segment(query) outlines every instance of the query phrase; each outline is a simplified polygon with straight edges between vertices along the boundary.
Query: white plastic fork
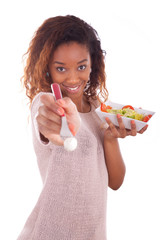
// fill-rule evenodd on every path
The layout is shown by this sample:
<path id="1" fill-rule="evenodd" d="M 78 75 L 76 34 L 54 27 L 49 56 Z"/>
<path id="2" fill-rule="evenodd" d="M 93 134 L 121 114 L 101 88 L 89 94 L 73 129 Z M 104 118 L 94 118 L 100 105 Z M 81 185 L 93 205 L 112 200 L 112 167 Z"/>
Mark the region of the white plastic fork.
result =
<path id="1" fill-rule="evenodd" d="M 77 145 L 77 139 L 74 137 L 73 136 L 70 130 L 69 129 L 68 125 L 65 114 L 63 117 L 62 115 L 62 125 L 61 129 L 60 134 L 62 137 L 65 137 L 64 142 L 64 148 L 68 151 L 74 151 L 76 149 Z M 53 83 L 52 85 L 51 83 L 51 88 L 53 95 L 55 99 L 55 100 L 62 99 L 62 95 L 61 90 L 59 84 L 55 83 Z"/>

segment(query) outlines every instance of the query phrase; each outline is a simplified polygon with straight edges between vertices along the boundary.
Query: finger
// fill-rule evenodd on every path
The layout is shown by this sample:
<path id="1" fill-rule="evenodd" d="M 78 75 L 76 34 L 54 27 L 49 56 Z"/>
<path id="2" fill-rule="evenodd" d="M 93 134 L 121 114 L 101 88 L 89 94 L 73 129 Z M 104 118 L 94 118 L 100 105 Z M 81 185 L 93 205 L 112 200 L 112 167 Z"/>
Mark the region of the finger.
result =
<path id="1" fill-rule="evenodd" d="M 148 126 L 147 123 L 138 133 L 142 134 L 147 130 Z"/>
<path id="2" fill-rule="evenodd" d="M 42 115 L 40 116 L 39 114 L 36 118 L 38 125 L 38 126 L 41 125 L 43 126 L 48 130 L 53 133 L 58 134 L 60 133 L 61 125 L 62 124 L 58 124 L 46 118 Z"/>
<path id="3" fill-rule="evenodd" d="M 75 124 L 69 123 L 68 126 L 73 136 L 77 135 L 76 134 L 76 129 L 74 125 Z"/>
<path id="4" fill-rule="evenodd" d="M 77 108 L 76 106 L 70 98 L 66 97 L 65 98 L 57 100 L 57 104 L 64 109 L 66 114 L 73 115 L 76 111 L 77 113 Z"/>
<path id="5" fill-rule="evenodd" d="M 61 116 L 63 116 L 64 115 L 64 111 L 62 107 L 59 106 L 52 95 L 42 95 L 40 98 L 41 102 L 52 111 L 60 115 Z"/>
<path id="6" fill-rule="evenodd" d="M 119 125 L 119 129 L 121 137 L 121 138 L 125 138 L 127 134 L 123 121 L 120 114 L 117 114 L 117 120 Z"/>
<path id="7" fill-rule="evenodd" d="M 50 129 L 48 129 L 44 126 L 40 124 L 39 125 L 39 129 L 40 133 L 44 135 L 45 137 L 46 138 L 54 144 L 61 146 L 64 145 L 64 141 L 59 134 L 51 133 Z"/>
<path id="8" fill-rule="evenodd" d="M 38 112 L 39 115 L 41 115 L 46 118 L 50 120 L 55 122 L 56 123 L 60 125 L 61 123 L 61 117 L 52 111 L 47 107 L 43 105 L 44 106 L 40 106 Z"/>
<path id="9" fill-rule="evenodd" d="M 52 137 L 52 134 L 49 138 L 49 139 L 52 143 L 57 145 L 62 146 L 64 145 L 64 140 L 59 136 L 61 135 L 53 135 Z"/>
<path id="10" fill-rule="evenodd" d="M 65 112 L 66 117 L 68 125 L 69 128 L 73 135 L 75 136 L 78 131 L 80 127 L 81 122 L 81 118 L 80 117 L 76 106 L 72 101 L 70 98 L 66 97 L 65 98 L 57 100 L 57 104 L 63 108 Z"/>
<path id="11" fill-rule="evenodd" d="M 131 134 L 132 136 L 136 136 L 137 134 L 136 124 L 134 120 L 131 120 Z"/>
<path id="12" fill-rule="evenodd" d="M 106 121 L 108 124 L 113 137 L 118 138 L 119 137 L 119 133 L 114 125 L 110 120 L 109 118 L 106 118 Z"/>

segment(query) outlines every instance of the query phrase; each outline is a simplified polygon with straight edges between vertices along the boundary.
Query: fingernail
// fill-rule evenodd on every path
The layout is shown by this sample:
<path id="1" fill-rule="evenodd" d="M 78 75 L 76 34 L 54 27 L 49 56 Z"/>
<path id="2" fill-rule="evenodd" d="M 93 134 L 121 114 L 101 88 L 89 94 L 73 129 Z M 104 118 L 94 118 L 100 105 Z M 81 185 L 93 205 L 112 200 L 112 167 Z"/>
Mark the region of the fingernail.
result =
<path id="1" fill-rule="evenodd" d="M 131 124 L 135 124 L 135 121 L 133 120 L 131 120 Z"/>
<path id="2" fill-rule="evenodd" d="M 74 125 L 70 123 L 69 126 L 69 128 L 73 136 L 77 135 L 76 134 Z"/>
<path id="3" fill-rule="evenodd" d="M 117 114 L 117 118 L 121 118 L 121 115 L 119 114 Z"/>
<path id="4" fill-rule="evenodd" d="M 60 116 L 64 116 L 64 111 L 63 110 L 59 108 L 60 109 L 57 109 L 58 114 L 60 114 Z"/>

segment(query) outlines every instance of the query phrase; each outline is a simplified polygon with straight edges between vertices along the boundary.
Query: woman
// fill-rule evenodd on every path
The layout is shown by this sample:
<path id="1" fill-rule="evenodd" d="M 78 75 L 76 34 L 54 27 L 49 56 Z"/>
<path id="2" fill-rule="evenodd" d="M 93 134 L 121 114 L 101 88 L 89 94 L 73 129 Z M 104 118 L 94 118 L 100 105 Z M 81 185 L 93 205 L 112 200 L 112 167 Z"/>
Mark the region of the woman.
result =
<path id="1" fill-rule="evenodd" d="M 105 119 L 109 127 L 102 129 L 100 120 L 94 111 L 99 105 L 102 100 L 106 100 L 108 96 L 108 92 L 106 88 L 105 68 L 104 61 L 105 52 L 101 50 L 101 45 L 97 33 L 92 27 L 82 20 L 74 16 L 59 16 L 48 19 L 40 26 L 30 44 L 23 80 L 26 89 L 26 93 L 30 100 L 33 135 L 33 143 L 39 167 L 43 182 L 43 188 L 36 205 L 26 223 L 23 230 L 19 236 L 18 240 L 86 240 L 106 240 L 106 217 L 107 187 L 117 190 L 122 185 L 125 174 L 125 165 L 119 147 L 117 138 L 123 138 L 129 135 L 135 136 L 137 134 L 136 127 L 134 120 L 131 121 L 131 130 L 126 130 L 123 123 L 121 116 L 117 115 L 119 127 L 115 127 L 109 119 Z M 63 147 L 64 139 L 60 136 L 61 124 L 61 118 L 65 113 L 71 133 L 75 135 L 78 141 L 78 146 L 76 150 L 72 152 L 67 152 Z M 50 85 L 53 83 L 59 83 L 62 93 L 63 99 L 55 101 L 52 95 Z M 144 127 L 140 133 L 143 133 L 147 127 Z"/>

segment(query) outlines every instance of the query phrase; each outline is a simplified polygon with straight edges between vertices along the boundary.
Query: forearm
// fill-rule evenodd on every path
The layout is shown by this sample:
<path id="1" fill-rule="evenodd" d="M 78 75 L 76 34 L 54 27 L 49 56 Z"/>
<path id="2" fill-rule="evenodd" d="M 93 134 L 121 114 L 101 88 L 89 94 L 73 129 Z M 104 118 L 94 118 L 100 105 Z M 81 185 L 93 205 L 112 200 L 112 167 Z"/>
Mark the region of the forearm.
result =
<path id="1" fill-rule="evenodd" d="M 124 179 L 125 173 L 125 166 L 120 150 L 118 141 L 116 138 L 112 138 L 114 139 L 104 140 L 104 150 L 106 162 L 109 178 L 109 187 L 115 190 L 117 190 L 122 184 Z"/>

